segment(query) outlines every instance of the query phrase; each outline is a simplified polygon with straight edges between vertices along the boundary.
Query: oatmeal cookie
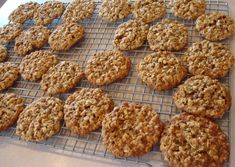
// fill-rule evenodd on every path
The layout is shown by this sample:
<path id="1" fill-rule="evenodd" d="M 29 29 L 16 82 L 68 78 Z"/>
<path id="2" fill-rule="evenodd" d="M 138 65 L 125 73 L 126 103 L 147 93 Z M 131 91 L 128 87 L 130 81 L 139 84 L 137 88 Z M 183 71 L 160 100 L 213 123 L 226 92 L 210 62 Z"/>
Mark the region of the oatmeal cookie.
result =
<path id="1" fill-rule="evenodd" d="M 222 118 L 225 112 L 230 108 L 231 102 L 231 96 L 229 90 L 226 86 L 215 79 L 211 79 L 210 77 L 201 75 L 197 75 L 192 77 L 185 81 L 185 83 L 179 86 L 176 91 L 173 97 L 173 99 L 177 107 L 188 113 L 194 114 L 206 117 L 213 118 Z"/>
<path id="2" fill-rule="evenodd" d="M 7 55 L 7 49 L 4 45 L 0 45 L 0 62 L 2 62 L 6 59 Z"/>
<path id="3" fill-rule="evenodd" d="M 130 58 L 125 55 L 121 52 L 113 50 L 114 51 L 109 51 L 99 52 L 94 55 L 87 63 L 85 69 L 85 73 L 87 80 L 95 85 L 101 86 L 107 84 L 109 84 L 117 80 L 122 79 L 127 76 L 131 66 L 131 62 Z"/>
<path id="4" fill-rule="evenodd" d="M 161 136 L 160 148 L 166 160 L 169 162 L 170 166 L 179 167 L 222 167 L 224 162 L 229 159 L 229 144 L 228 137 L 223 133 L 218 124 L 213 122 L 208 119 L 201 117 L 184 113 L 174 116 L 170 122 L 165 128 Z"/>
<path id="5" fill-rule="evenodd" d="M 183 80 L 186 75 L 186 70 L 184 66 L 178 58 L 172 53 L 164 51 L 159 51 L 161 52 L 156 52 L 149 55 L 145 57 L 144 58 L 137 66 L 137 71 L 139 76 L 142 80 L 145 83 L 150 87 L 154 89 L 159 91 L 171 89 L 177 85 Z"/>
<path id="6" fill-rule="evenodd" d="M 120 107 L 115 107 L 113 111 L 107 114 L 106 115 L 102 123 L 102 134 L 103 142 L 106 147 L 110 151 L 116 156 L 123 157 L 136 156 L 140 156 L 150 151 L 155 144 L 159 141 L 162 129 L 162 124 L 160 121 L 159 116 L 157 112 L 153 111 L 151 107 L 147 105 L 142 105 L 135 103 L 123 103 Z"/>
<path id="7" fill-rule="evenodd" d="M 68 97 L 65 103 L 65 107 L 64 112 L 65 115 L 64 118 L 66 125 L 66 127 L 70 129 L 73 133 L 80 135 L 84 135 L 89 133 L 101 127 L 102 121 L 106 113 L 107 113 L 113 110 L 114 103 L 113 102 L 109 95 L 100 89 L 94 89 L 84 88 L 77 91 Z"/>
<path id="8" fill-rule="evenodd" d="M 129 20 L 129 21 L 122 23 L 124 24 L 119 25 L 116 31 L 115 30 L 114 40 L 113 42 L 114 46 L 120 50 L 130 50 L 135 49 L 139 47 L 146 41 L 149 27 L 148 24 L 145 23 L 141 21 L 135 20 Z"/>
<path id="9" fill-rule="evenodd" d="M 26 107 L 20 115 L 19 118 L 17 122 L 16 130 L 16 134 L 22 138 L 23 139 L 29 141 L 40 141 L 45 140 L 60 131 L 60 124 L 63 118 L 63 103 L 60 99 L 53 97 L 41 97 L 30 104 Z"/>
<path id="10" fill-rule="evenodd" d="M 229 37 L 233 35 L 234 33 L 235 28 L 233 19 L 231 17 L 224 14 L 223 13 L 213 12 L 214 13 L 210 13 L 202 15 L 196 20 L 196 28 L 202 36 L 208 40 L 213 41 L 219 41 Z"/>
<path id="11" fill-rule="evenodd" d="M 19 36 L 22 31 L 22 27 L 20 23 L 10 23 L 6 25 L 1 28 L 0 29 L 0 44 L 5 44 L 12 41 L 18 36 Z"/>
<path id="12" fill-rule="evenodd" d="M 63 51 L 67 50 L 83 38 L 84 34 L 84 30 L 85 30 L 83 26 L 76 23 L 66 23 L 62 25 L 57 27 L 50 36 L 48 42 L 50 46 L 53 50 L 59 51 Z"/>
<path id="13" fill-rule="evenodd" d="M 177 51 L 182 49 L 187 45 L 188 41 L 188 31 L 186 27 L 182 24 L 178 22 L 167 19 L 165 19 L 160 22 L 159 22 L 155 25 L 151 27 L 150 28 L 147 37 L 147 39 L 149 43 L 151 49 L 155 51 L 161 50 L 170 51 Z"/>

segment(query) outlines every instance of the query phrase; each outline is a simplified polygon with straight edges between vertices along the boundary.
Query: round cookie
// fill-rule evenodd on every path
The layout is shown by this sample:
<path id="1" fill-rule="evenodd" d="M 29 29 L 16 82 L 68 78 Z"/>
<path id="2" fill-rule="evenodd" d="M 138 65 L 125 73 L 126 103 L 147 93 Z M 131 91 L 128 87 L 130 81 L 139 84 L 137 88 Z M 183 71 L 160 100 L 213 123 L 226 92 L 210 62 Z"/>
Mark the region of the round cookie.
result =
<path id="1" fill-rule="evenodd" d="M 50 68 L 42 77 L 42 79 L 40 83 L 42 89 L 46 91 L 47 91 L 47 93 L 52 95 L 66 92 L 73 88 L 82 78 L 83 76 L 83 72 L 80 68 L 78 63 L 74 62 L 70 62 L 62 61 L 55 66 Z"/>
<path id="2" fill-rule="evenodd" d="M 19 74 L 19 70 L 17 65 L 10 63 L 0 63 L 0 91 L 1 91 L 10 87 L 14 84 L 15 80 L 17 80 Z"/>
<path id="3" fill-rule="evenodd" d="M 197 75 L 192 77 L 185 81 L 185 83 L 181 85 L 177 88 L 175 93 L 173 97 L 173 99 L 178 109 L 179 108 L 188 113 L 194 114 L 205 117 L 214 118 L 222 118 L 225 112 L 230 108 L 231 102 L 231 96 L 229 90 L 226 86 L 215 79 L 211 79 L 210 77 L 201 75 Z"/>
<path id="4" fill-rule="evenodd" d="M 142 105 L 134 103 L 123 103 L 120 107 L 115 107 L 113 111 L 107 114 L 106 115 L 102 123 L 102 134 L 103 142 L 106 147 L 109 151 L 116 156 L 121 157 L 140 156 L 150 151 L 152 148 L 160 139 L 161 132 L 163 127 L 158 115 L 157 112 L 153 111 L 151 107 L 147 105 Z"/>
<path id="5" fill-rule="evenodd" d="M 0 44 L 5 44 L 12 41 L 18 36 L 19 36 L 22 30 L 22 27 L 20 23 L 10 23 L 6 25 L 1 28 L 0 29 Z"/>
<path id="6" fill-rule="evenodd" d="M 161 136 L 160 148 L 165 158 L 168 162 L 170 166 L 179 167 L 222 167 L 224 162 L 228 160 L 229 156 L 229 144 L 228 137 L 223 133 L 218 124 L 215 123 L 205 118 L 187 114 L 186 113 L 174 116 L 167 126 L 165 128 Z"/>
<path id="7" fill-rule="evenodd" d="M 62 16 L 62 19 L 64 23 L 75 23 L 87 18 L 91 17 L 96 7 L 95 3 L 91 0 L 76 0 L 69 4 L 66 9 Z"/>
<path id="8" fill-rule="evenodd" d="M 186 27 L 182 24 L 178 22 L 167 19 L 165 19 L 150 27 L 147 37 L 147 39 L 151 49 L 155 51 L 161 50 L 170 51 L 178 51 L 182 49 L 187 45 L 188 41 L 188 31 Z"/>
<path id="9" fill-rule="evenodd" d="M 136 19 L 139 19 L 146 23 L 149 23 L 164 16 L 166 12 L 166 5 L 165 5 L 163 0 L 138 0 L 134 2 L 133 7 L 132 13 Z"/>
<path id="10" fill-rule="evenodd" d="M 35 49 L 40 49 L 46 43 L 47 43 L 50 33 L 50 31 L 47 27 L 41 26 L 32 26 L 32 27 L 24 31 L 16 38 L 15 43 L 14 50 L 18 55 L 23 56 L 28 53 L 34 50 Z"/>
<path id="11" fill-rule="evenodd" d="M 19 6 L 9 15 L 8 19 L 12 22 L 20 23 L 24 23 L 26 20 L 31 19 L 36 11 L 39 7 L 40 5 L 38 3 L 34 2 L 29 2 L 24 4 L 23 4 Z"/>
<path id="12" fill-rule="evenodd" d="M 85 30 L 83 26 L 75 23 L 65 23 L 65 24 L 58 26 L 53 32 L 50 36 L 48 42 L 51 48 L 56 51 L 63 51 L 67 50 L 83 38 L 84 34 L 84 30 Z"/>
<path id="13" fill-rule="evenodd" d="M 109 84 L 117 80 L 123 79 L 127 76 L 131 66 L 131 62 L 130 58 L 125 55 L 121 52 L 113 50 L 114 51 L 109 51 L 99 52 L 94 55 L 93 56 L 87 63 L 85 69 L 85 74 L 88 81 L 95 85 L 100 86 L 107 84 Z"/>
<path id="14" fill-rule="evenodd" d="M 118 20 L 122 19 L 126 17 L 130 14 L 131 10 L 131 6 L 128 0 L 103 0 L 103 2 L 99 10 L 99 16 L 103 19 L 110 22 L 114 22 Z"/>
<path id="15" fill-rule="evenodd" d="M 19 114 L 23 111 L 24 107 L 24 99 L 17 97 L 17 95 L 13 93 L 8 93 L 4 94 L 0 94 L 0 131 L 6 130 L 7 129 L 11 126 L 17 121 Z"/>
<path id="16" fill-rule="evenodd" d="M 17 123 L 16 130 L 16 134 L 26 141 L 40 141 L 45 140 L 50 137 L 56 134 L 60 129 L 60 124 L 63 118 L 63 103 L 60 99 L 53 97 L 41 97 L 30 104 L 26 107 L 20 115 L 18 120 Z"/>
<path id="17" fill-rule="evenodd" d="M 7 49 L 4 45 L 0 45 L 0 62 L 2 62 L 6 59 L 7 55 Z"/>
<path id="18" fill-rule="evenodd" d="M 106 113 L 107 113 L 113 110 L 114 103 L 113 102 L 109 95 L 100 89 L 96 88 L 97 89 L 82 88 L 84 89 L 80 89 L 68 97 L 65 103 L 64 115 L 64 119 L 66 124 L 66 127 L 70 129 L 73 133 L 80 135 L 84 135 L 89 133 L 101 127 L 102 121 Z"/>
<path id="19" fill-rule="evenodd" d="M 195 43 L 190 47 L 188 49 L 184 54 L 182 58 L 183 61 L 188 68 L 189 73 L 193 74 L 194 75 L 204 75 L 208 76 L 212 78 L 218 78 L 226 76 L 229 71 L 229 69 L 233 67 L 234 61 L 234 57 L 231 51 L 225 46 L 221 44 L 217 43 L 213 43 L 206 40 L 202 40 L 204 41 L 197 42 Z"/>
<path id="20" fill-rule="evenodd" d="M 58 1 L 47 1 L 41 5 L 36 11 L 34 14 L 33 18 L 36 25 L 45 25 L 50 23 L 56 18 L 62 15 L 63 12 L 65 8 L 63 3 Z"/>
<path id="21" fill-rule="evenodd" d="M 202 36 L 208 40 L 213 41 L 219 41 L 227 38 L 232 36 L 234 33 L 235 28 L 233 19 L 229 16 L 225 15 L 226 14 L 216 12 L 212 12 L 212 13 L 205 14 L 200 16 L 196 21 L 196 28 Z"/>
<path id="22" fill-rule="evenodd" d="M 36 51 L 31 53 L 31 54 L 25 56 L 22 60 L 20 64 L 19 68 L 21 75 L 24 80 L 33 81 L 35 81 L 41 79 L 42 75 L 46 73 L 49 69 L 51 67 L 55 66 L 58 62 L 58 60 L 55 55 L 51 54 L 53 53 L 49 51 L 39 50 L 41 51 Z"/>
<path id="23" fill-rule="evenodd" d="M 114 44 L 114 46 L 120 50 L 130 50 L 135 49 L 139 47 L 146 41 L 149 27 L 148 24 L 145 23 L 141 21 L 135 20 L 130 20 L 126 22 L 125 22 L 118 26 L 118 27 L 115 32 L 113 44 Z"/>
<path id="24" fill-rule="evenodd" d="M 201 15 L 205 13 L 206 9 L 206 1 L 204 0 L 171 0 L 170 3 L 169 7 L 170 5 L 171 10 L 175 16 L 185 19 L 196 19 Z"/>
<path id="25" fill-rule="evenodd" d="M 168 90 L 176 86 L 177 85 L 185 78 L 186 74 L 186 70 L 184 66 L 178 58 L 172 53 L 164 51 L 159 51 L 161 52 L 156 52 L 146 56 L 137 66 L 137 69 L 138 75 L 144 83 L 146 83 L 149 87 L 159 91 Z"/>

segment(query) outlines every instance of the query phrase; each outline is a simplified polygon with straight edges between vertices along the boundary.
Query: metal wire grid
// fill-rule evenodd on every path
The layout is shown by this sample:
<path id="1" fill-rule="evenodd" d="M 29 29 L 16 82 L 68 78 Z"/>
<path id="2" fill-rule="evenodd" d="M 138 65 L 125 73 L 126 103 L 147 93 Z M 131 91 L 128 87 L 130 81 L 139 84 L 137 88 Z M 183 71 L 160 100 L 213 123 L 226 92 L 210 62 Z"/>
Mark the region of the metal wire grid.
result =
<path id="1" fill-rule="evenodd" d="M 142 103 L 151 105 L 156 112 L 160 113 L 161 120 L 164 121 L 168 120 L 178 112 L 172 100 L 172 94 L 174 93 L 174 89 L 169 91 L 161 92 L 154 91 L 145 86 L 137 76 L 135 66 L 143 57 L 152 52 L 146 42 L 142 47 L 132 51 L 124 52 L 132 59 L 132 67 L 128 77 L 122 80 L 100 88 L 111 94 L 116 106 L 117 105 L 125 101 Z M 134 162 L 138 165 L 143 163 L 150 166 L 167 166 L 167 164 L 164 160 L 162 155 L 159 150 L 159 144 L 156 145 L 151 152 L 142 157 L 120 158 L 115 157 L 105 149 L 102 143 L 101 135 L 99 130 L 88 135 L 82 136 L 78 136 L 73 134 L 67 129 L 63 123 L 60 132 L 56 135 L 45 141 L 35 143 L 44 145 L 55 148 L 55 150 L 61 150 L 76 153 L 91 155 L 108 158 L 122 160 L 126 162 Z M 113 23 L 108 23 L 102 20 L 98 15 L 98 9 L 100 8 L 101 2 L 96 0 L 96 9 L 92 17 L 81 22 L 81 24 L 85 26 L 85 39 L 68 51 L 56 53 L 60 60 L 73 61 L 78 61 L 83 69 L 87 60 L 95 53 L 99 51 L 114 49 L 112 45 L 113 36 L 117 26 L 133 17 L 131 15 L 123 20 Z M 27 104 L 31 103 L 34 99 L 42 96 L 46 96 L 46 93 L 40 89 L 38 82 L 29 82 L 19 78 L 12 88 L 9 89 L 5 92 L 15 92 L 25 99 Z M 194 42 L 202 40 L 195 28 L 194 21 L 187 21 L 173 16 L 168 10 L 165 18 L 173 19 L 183 23 L 188 27 L 189 33 L 189 46 Z M 207 12 L 217 11 L 222 12 L 228 15 L 229 11 L 228 3 L 226 1 L 216 0 L 207 0 Z M 224 119 L 217 120 L 224 132 L 230 137 L 230 111 L 225 114 Z M 16 55 L 13 50 L 14 43 L 9 43 L 7 47 L 9 51 L 9 57 L 7 61 L 19 64 L 22 58 Z M 73 90 L 68 93 L 57 96 L 61 99 L 64 100 L 78 88 L 85 87 L 95 87 L 83 79 Z M 21 139 L 15 135 L 15 126 L 5 131 L 0 133 L 0 136 L 16 139 L 15 141 L 19 141 Z M 60 18 L 55 20 L 47 26 L 52 30 L 54 29 L 60 24 L 62 23 Z M 229 85 L 229 75 L 220 81 Z M 24 28 L 31 27 L 33 22 L 29 21 L 24 24 Z M 229 46 L 229 39 L 222 42 L 223 43 Z M 174 53 L 180 57 L 184 51 Z M 49 49 L 48 44 L 42 49 Z M 168 4 L 170 0 L 165 0 L 166 4 Z M 229 166 L 229 162 L 228 162 L 223 166 Z"/>

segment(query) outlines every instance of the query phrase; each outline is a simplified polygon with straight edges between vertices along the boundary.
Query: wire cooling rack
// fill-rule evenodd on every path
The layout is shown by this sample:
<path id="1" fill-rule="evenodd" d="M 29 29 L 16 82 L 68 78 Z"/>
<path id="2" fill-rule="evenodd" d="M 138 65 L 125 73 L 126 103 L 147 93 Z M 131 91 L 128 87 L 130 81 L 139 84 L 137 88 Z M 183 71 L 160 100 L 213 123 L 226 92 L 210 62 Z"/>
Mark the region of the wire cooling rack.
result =
<path id="1" fill-rule="evenodd" d="M 124 52 L 132 59 L 132 66 L 128 77 L 122 80 L 100 88 L 112 95 L 115 105 L 119 105 L 120 103 L 125 101 L 142 103 L 151 105 L 154 110 L 159 113 L 162 121 L 169 120 L 172 116 L 178 112 L 173 102 L 172 97 L 174 90 L 159 92 L 151 90 L 145 85 L 141 81 L 137 76 L 136 69 L 136 65 L 143 57 L 152 52 L 146 42 L 142 47 L 135 50 Z M 121 161 L 125 164 L 132 162 L 137 166 L 167 166 L 167 161 L 166 163 L 159 149 L 159 144 L 156 145 L 151 152 L 142 157 L 120 158 L 115 157 L 109 152 L 105 148 L 102 143 L 100 130 L 84 136 L 78 136 L 73 134 L 67 129 L 63 123 L 60 132 L 56 135 L 43 142 L 34 142 L 38 145 L 45 145 L 56 152 L 79 154 L 91 155 L 97 157 L 102 157 L 105 159 L 109 159 Z M 80 43 L 76 45 L 68 51 L 56 53 L 60 60 L 75 61 L 79 62 L 83 69 L 87 60 L 97 51 L 110 50 L 114 49 L 112 43 L 114 32 L 118 25 L 132 18 L 131 14 L 125 19 L 112 24 L 102 20 L 98 15 L 98 10 L 101 5 L 101 1 L 96 1 L 96 9 L 92 17 L 81 22 L 81 24 L 85 26 L 85 38 Z M 45 92 L 41 90 L 38 82 L 29 82 L 25 81 L 20 77 L 15 84 L 5 92 L 15 92 L 25 99 L 27 104 L 31 103 L 34 99 L 42 96 L 46 96 Z M 188 28 L 189 32 L 189 46 L 194 42 L 202 40 L 198 33 L 195 29 L 195 25 L 194 21 L 187 21 L 173 16 L 168 10 L 165 18 L 173 19 L 185 24 Z M 207 12 L 218 11 L 229 15 L 229 9 L 227 1 L 215 0 L 207 0 Z M 15 125 L 12 128 L 0 133 L 0 136 L 13 139 L 12 141 L 26 145 L 34 143 L 25 142 L 15 135 Z M 230 111 L 225 114 L 222 120 L 214 120 L 219 123 L 224 132 L 230 137 Z M 21 61 L 22 57 L 16 55 L 13 51 L 14 43 L 9 43 L 7 47 L 9 51 L 9 57 L 7 61 L 19 64 Z M 95 87 L 84 79 L 72 90 L 68 93 L 57 96 L 61 99 L 64 100 L 78 88 L 85 87 Z M 60 24 L 62 24 L 60 17 L 47 26 L 52 30 Z M 229 86 L 229 76 L 228 76 L 220 80 Z M 32 26 L 33 22 L 29 21 L 24 24 L 25 29 Z M 174 53 L 180 57 L 185 50 Z M 221 42 L 229 46 L 229 40 Z M 47 50 L 50 46 L 46 45 L 43 49 Z M 223 166 L 229 166 L 229 162 L 228 162 Z M 169 0 L 165 0 L 165 1 L 168 6 Z"/>

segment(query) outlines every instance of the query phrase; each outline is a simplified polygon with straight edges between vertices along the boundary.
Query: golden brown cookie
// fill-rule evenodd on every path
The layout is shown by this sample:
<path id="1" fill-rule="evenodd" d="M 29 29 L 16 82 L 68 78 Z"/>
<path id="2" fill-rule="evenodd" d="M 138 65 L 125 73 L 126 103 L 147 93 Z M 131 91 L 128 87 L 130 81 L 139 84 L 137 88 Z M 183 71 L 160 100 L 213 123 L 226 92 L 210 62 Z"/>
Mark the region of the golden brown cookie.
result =
<path id="1" fill-rule="evenodd" d="M 7 55 L 7 49 L 4 45 L 0 45 L 0 62 L 2 62 L 6 59 Z"/>
<path id="2" fill-rule="evenodd" d="M 22 30 L 22 25 L 19 23 L 10 23 L 0 28 L 0 44 L 5 44 L 12 41 L 18 36 L 19 36 Z"/>

